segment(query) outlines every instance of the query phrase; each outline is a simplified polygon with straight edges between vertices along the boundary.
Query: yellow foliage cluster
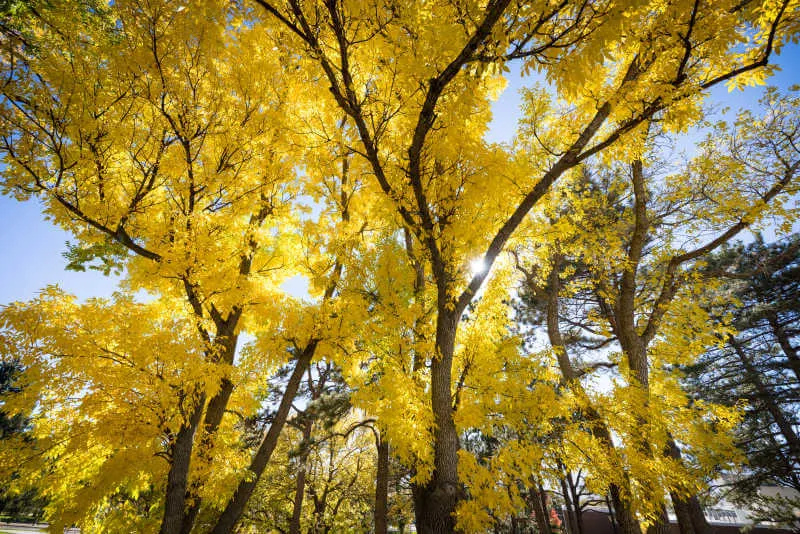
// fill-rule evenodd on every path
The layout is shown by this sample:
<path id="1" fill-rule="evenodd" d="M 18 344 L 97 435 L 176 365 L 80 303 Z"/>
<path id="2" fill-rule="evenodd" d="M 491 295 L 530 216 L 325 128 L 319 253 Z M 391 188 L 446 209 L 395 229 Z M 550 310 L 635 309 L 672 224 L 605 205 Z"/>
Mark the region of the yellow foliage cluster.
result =
<path id="1" fill-rule="evenodd" d="M 702 257 L 749 226 L 796 222 L 796 154 L 774 132 L 791 132 L 800 102 L 767 91 L 764 119 L 745 112 L 734 125 L 716 124 L 690 164 L 659 174 L 653 135 L 673 136 L 701 123 L 706 91 L 725 82 L 732 88 L 762 84 L 773 69 L 768 60 L 800 31 L 798 0 L 736 1 L 653 0 L 582 2 L 289 0 L 277 2 L 36 0 L 3 20 L 0 144 L 2 193 L 41 201 L 46 217 L 75 236 L 78 265 L 110 260 L 125 272 L 118 295 L 81 303 L 52 286 L 31 302 L 10 304 L 0 312 L 0 356 L 23 369 L 2 411 L 30 417 L 30 433 L 0 443 L 3 476 L 42 488 L 54 529 L 77 523 L 90 532 L 154 531 L 172 515 L 191 530 L 198 512 L 206 529 L 263 476 L 292 477 L 273 462 L 289 462 L 296 433 L 251 435 L 253 419 L 271 409 L 277 429 L 285 423 L 305 364 L 325 360 L 341 370 L 355 412 L 371 417 L 421 495 L 437 495 L 447 484 L 464 485 L 448 505 L 463 531 L 479 532 L 526 507 L 524 488 L 582 468 L 590 488 L 601 495 L 614 485 L 642 521 L 657 521 L 666 492 L 692 496 L 722 467 L 739 458 L 728 437 L 737 411 L 687 399 L 678 370 L 731 330 L 702 304 L 715 287 L 701 272 Z M 513 65 L 542 82 L 524 90 L 522 116 L 514 143 L 504 146 L 485 142 L 492 107 Z M 521 277 L 536 295 L 554 297 L 556 319 L 545 347 L 526 346 L 511 306 Z M 605 351 L 594 354 L 617 369 L 605 389 L 597 386 L 594 362 L 572 357 L 556 336 L 567 305 Z M 319 480 L 341 461 L 340 476 L 366 488 L 374 468 L 360 464 L 369 434 L 319 447 Z M 470 435 L 497 444 L 485 457 L 468 447 Z M 680 443 L 687 460 L 663 454 L 669 441 Z M 291 295 L 286 283 L 306 280 L 308 292 Z M 271 388 L 282 379 L 287 394 L 276 401 Z M 278 499 L 261 481 L 257 496 Z"/>

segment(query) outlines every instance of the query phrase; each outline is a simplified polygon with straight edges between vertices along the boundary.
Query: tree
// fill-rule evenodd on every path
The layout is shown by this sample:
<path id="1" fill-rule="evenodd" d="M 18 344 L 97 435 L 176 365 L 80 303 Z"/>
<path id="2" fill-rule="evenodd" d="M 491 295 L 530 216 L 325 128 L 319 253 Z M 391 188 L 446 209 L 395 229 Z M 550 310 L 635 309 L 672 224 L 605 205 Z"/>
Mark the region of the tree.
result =
<path id="1" fill-rule="evenodd" d="M 34 490 L 30 490 L 15 493 L 9 484 L 0 494 L 0 517 L 17 519 L 33 517 L 34 521 L 41 517 L 45 502 Z M 22 414 L 9 415 L 0 408 L 0 440 L 22 440 L 31 439 L 25 434 L 29 423 Z M 16 376 L 22 371 L 17 361 L 8 362 L 2 361 L 0 365 L 0 395 L 12 393 L 19 393 L 19 389 L 15 385 Z M 15 472 L 4 474 L 10 478 L 15 477 Z"/>
<path id="2" fill-rule="evenodd" d="M 636 532 L 640 528 L 630 508 L 636 493 L 636 512 L 649 515 L 655 529 L 667 528 L 663 509 L 664 489 L 668 490 L 683 532 L 704 531 L 708 529 L 694 491 L 699 463 L 688 470 L 675 439 L 697 460 L 697 449 L 709 448 L 702 433 L 690 435 L 697 421 L 721 417 L 713 408 L 692 408 L 678 386 L 682 377 L 673 367 L 694 360 L 707 345 L 715 343 L 713 331 L 724 332 L 724 324 L 699 326 L 712 320 L 699 306 L 697 296 L 703 293 L 702 259 L 741 231 L 775 213 L 784 216 L 786 199 L 795 192 L 800 159 L 794 139 L 798 122 L 795 96 L 780 98 L 771 90 L 764 97 L 765 119 L 759 121 L 747 112 L 740 117 L 733 132 L 722 124 L 702 146 L 701 154 L 683 170 L 665 176 L 649 172 L 641 160 L 648 157 L 654 170 L 661 166 L 651 151 L 632 163 L 627 173 L 622 165 L 577 174 L 569 192 L 553 195 L 556 204 L 542 215 L 553 221 L 554 233 L 533 257 L 533 268 L 519 267 L 526 276 L 526 305 L 542 314 L 531 318 L 544 324 L 565 385 L 581 399 L 581 408 L 608 455 L 623 449 L 622 478 L 611 479 L 609 487 L 622 532 Z M 580 380 L 585 371 L 571 360 L 568 348 L 619 348 L 622 357 L 618 364 L 622 386 L 608 399 L 592 400 Z M 624 403 L 631 421 L 609 420 L 601 403 Z M 615 445 L 611 439 L 612 431 L 622 443 Z M 573 301 L 567 306 L 561 304 L 561 298 Z M 562 324 L 569 329 L 566 336 L 561 333 Z"/>
<path id="3" fill-rule="evenodd" d="M 281 2 L 257 1 L 270 21 L 274 21 L 289 38 L 286 45 L 300 57 L 309 77 L 325 79 L 334 104 L 354 122 L 347 143 L 369 164 L 378 186 L 395 210 L 398 225 L 407 229 L 417 244 L 435 290 L 435 344 L 430 356 L 430 404 L 434 421 L 433 469 L 429 478 L 417 477 L 416 505 L 417 525 L 420 532 L 447 532 L 455 529 L 454 513 L 464 494 L 459 477 L 459 438 L 452 407 L 453 363 L 460 318 L 482 285 L 494 263 L 528 213 L 566 171 L 611 147 L 630 151 L 635 141 L 622 149 L 616 142 L 661 112 L 671 128 L 682 129 L 695 120 L 700 94 L 714 85 L 734 79 L 739 83 L 763 79 L 771 52 L 785 40 L 797 7 L 784 4 L 708 6 L 692 1 L 664 7 L 660 4 L 624 5 L 577 2 L 526 4 L 500 0 L 468 5 L 434 4 L 405 8 L 394 3 L 366 6 L 331 0 L 317 7 L 294 0 Z M 488 119 L 486 100 L 491 93 L 491 74 L 517 58 L 528 69 L 542 70 L 552 80 L 559 97 L 568 106 L 556 125 L 544 94 L 529 115 L 535 131 L 545 132 L 547 143 L 534 151 L 520 169 L 503 152 L 482 142 L 481 133 Z M 486 185 L 498 177 L 518 194 L 511 198 L 489 194 Z M 470 275 L 469 266 L 474 258 L 482 258 L 484 269 Z"/>
<path id="4" fill-rule="evenodd" d="M 759 485 L 772 484 L 800 490 L 800 481 L 797 476 L 800 459 L 798 452 L 797 418 L 800 382 L 796 373 L 795 349 L 798 319 L 798 238 L 797 234 L 768 245 L 759 234 L 753 243 L 730 245 L 710 258 L 706 270 L 709 275 L 722 277 L 724 284 L 719 290 L 736 303 L 720 307 L 713 312 L 718 315 L 732 314 L 732 322 L 738 332 L 727 335 L 719 345 L 706 352 L 699 361 L 687 370 L 690 387 L 697 397 L 726 405 L 745 403 L 743 419 L 737 429 L 737 440 L 748 459 L 748 465 L 734 474 L 732 480 L 733 498 L 757 505 L 762 503 L 773 519 L 786 521 L 790 525 L 794 520 L 791 501 L 765 498 L 758 494 Z"/>
<path id="5" fill-rule="evenodd" d="M 247 64 L 238 60 L 255 47 L 269 50 L 274 44 L 230 11 L 226 2 L 206 3 L 191 12 L 160 3 L 116 2 L 109 7 L 80 2 L 32 3 L 16 15 L 32 37 L 4 40 L 0 148 L 4 158 L 3 191 L 20 199 L 39 198 L 53 221 L 72 232 L 78 242 L 71 254 L 79 263 L 112 257 L 125 268 L 125 296 L 80 305 L 53 289 L 31 303 L 12 306 L 3 311 L 3 358 L 23 358 L 25 394 L 8 405 L 21 410 L 37 406 L 34 431 L 56 448 L 39 452 L 39 459 L 55 461 L 63 470 L 61 477 L 93 490 L 75 500 L 54 472 L 38 482 L 54 494 L 49 507 L 60 522 L 90 524 L 108 496 L 123 492 L 134 502 L 145 492 L 164 507 L 135 519 L 136 528 L 150 529 L 159 513 L 161 533 L 189 532 L 204 507 L 211 518 L 232 484 L 241 487 L 233 503 L 241 509 L 254 481 L 244 475 L 248 454 L 237 445 L 238 430 L 230 410 L 252 413 L 258 406 L 258 380 L 292 357 L 296 363 L 274 420 L 247 464 L 257 479 L 273 452 L 301 377 L 327 332 L 324 327 L 342 268 L 335 258 L 356 245 L 346 222 L 348 201 L 354 187 L 337 162 L 313 169 L 320 174 L 335 172 L 329 181 L 303 181 L 293 159 L 297 152 L 285 104 L 292 85 L 281 81 L 282 64 L 274 54 L 257 52 Z M 279 284 L 296 273 L 308 274 L 316 301 L 303 305 L 285 296 Z M 301 193 L 335 196 L 317 221 L 301 221 Z M 114 401 L 119 385 L 134 399 L 143 394 L 157 411 L 148 418 Z M 239 358 L 239 334 L 246 329 L 264 352 Z M 44 392 L 57 383 L 77 396 L 69 407 Z M 153 303 L 141 306 L 130 296 L 143 290 L 155 296 Z M 165 352 L 154 356 L 140 340 L 157 341 Z M 122 429 L 146 425 L 135 441 Z M 94 471 L 68 472 L 68 466 L 92 465 Z M 300 226 L 315 236 L 313 242 L 302 243 Z M 94 446 L 105 449 L 83 465 Z M 38 319 L 49 321 L 50 329 L 38 330 Z M 85 451 L 67 460 L 59 452 Z M 85 478 L 91 474 L 104 477 L 101 484 Z M 87 434 L 75 433 L 82 420 Z"/>
<path id="6" fill-rule="evenodd" d="M 498 480 L 508 491 L 493 507 L 505 511 L 521 505 L 509 466 L 543 455 L 539 447 L 515 438 L 485 467 L 460 450 L 460 434 L 473 427 L 485 433 L 500 425 L 483 418 L 516 413 L 536 428 L 565 415 L 543 366 L 519 355 L 503 302 L 511 270 L 495 261 L 523 231 L 540 229 L 530 215 L 561 177 L 595 158 L 630 162 L 643 151 L 642 130 L 653 119 L 678 132 L 698 122 L 703 93 L 715 85 L 759 83 L 771 72 L 770 57 L 797 33 L 797 4 L 791 0 L 707 5 L 701 2 L 490 2 L 404 4 L 395 2 L 202 2 L 175 7 L 168 2 L 118 1 L 104 7 L 78 0 L 57 5 L 35 2 L 14 14 L 15 28 L 34 27 L 4 42 L 0 147 L 5 159 L 3 189 L 23 199 L 38 196 L 54 221 L 74 233 L 78 243 L 69 256 L 79 264 L 96 259 L 125 267 L 125 296 L 78 306 L 70 326 L 88 335 L 47 331 L 47 350 L 41 350 L 31 316 L 70 300 L 55 293 L 7 312 L 8 352 L 26 352 L 31 372 L 55 373 L 57 364 L 78 356 L 73 347 L 89 343 L 96 367 L 65 366 L 76 376 L 106 391 L 104 350 L 113 350 L 97 332 L 125 346 L 121 360 L 147 364 L 127 377 L 159 381 L 160 365 L 101 315 L 142 314 L 135 335 L 156 339 L 165 320 L 180 334 L 162 341 L 170 356 L 170 395 L 153 395 L 166 411 L 161 428 L 167 471 L 153 483 L 153 499 L 165 503 L 159 527 L 163 534 L 207 529 L 219 534 L 233 530 L 270 461 L 304 372 L 314 358 L 329 357 L 360 390 L 353 403 L 380 418 L 379 430 L 411 469 L 418 531 L 451 532 L 462 513 L 461 528 L 479 528 L 486 516 L 480 505 Z M 515 150 L 483 141 L 492 98 L 514 60 L 527 72 L 538 70 L 552 82 L 552 95 L 543 90 L 526 105 L 525 129 Z M 245 447 L 231 410 L 252 416 L 263 399 L 258 383 L 290 359 L 295 364 L 272 423 L 253 452 Z M 311 300 L 287 299 L 280 284 L 298 272 L 311 280 Z M 403 421 L 376 406 L 402 387 Z M 379 318 L 390 318 L 386 339 L 365 342 Z M 157 298 L 140 308 L 131 295 L 145 289 Z M 257 339 L 237 356 L 242 331 Z M 185 371 L 198 359 L 206 372 L 199 377 Z M 42 433 L 52 423 L 55 410 L 42 413 Z M 502 389 L 514 389 L 507 403 L 493 401 Z M 76 408 L 93 414 L 97 405 L 80 401 Z M 403 311 L 390 311 L 391 302 L 405 304 Z M 29 405 L 42 389 L 30 389 Z"/>

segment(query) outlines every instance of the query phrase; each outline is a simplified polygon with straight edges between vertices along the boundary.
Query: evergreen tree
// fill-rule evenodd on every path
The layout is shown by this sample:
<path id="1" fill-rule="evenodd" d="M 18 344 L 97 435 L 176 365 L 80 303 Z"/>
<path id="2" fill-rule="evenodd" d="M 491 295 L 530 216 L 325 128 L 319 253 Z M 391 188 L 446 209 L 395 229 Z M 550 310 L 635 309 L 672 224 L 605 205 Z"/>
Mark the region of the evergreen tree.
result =
<path id="1" fill-rule="evenodd" d="M 709 261 L 708 273 L 727 280 L 722 289 L 736 304 L 716 311 L 719 315 L 730 314 L 737 333 L 728 335 L 719 346 L 708 351 L 697 364 L 689 369 L 689 382 L 697 397 L 722 404 L 743 406 L 743 418 L 738 430 L 738 442 L 748 459 L 748 467 L 733 480 L 734 496 L 739 500 L 770 512 L 771 518 L 789 524 L 796 520 L 792 511 L 800 502 L 790 499 L 769 499 L 758 494 L 759 486 L 774 485 L 800 490 L 800 368 L 797 354 L 800 331 L 800 235 L 795 234 L 773 243 L 765 243 L 761 235 L 752 243 L 727 247 Z"/>

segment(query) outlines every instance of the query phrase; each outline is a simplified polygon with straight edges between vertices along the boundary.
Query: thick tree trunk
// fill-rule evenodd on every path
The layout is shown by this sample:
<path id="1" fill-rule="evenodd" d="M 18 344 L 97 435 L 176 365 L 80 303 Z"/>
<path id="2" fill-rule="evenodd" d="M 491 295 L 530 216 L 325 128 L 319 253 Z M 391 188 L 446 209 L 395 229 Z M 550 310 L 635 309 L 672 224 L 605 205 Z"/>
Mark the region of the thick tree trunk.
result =
<path id="1" fill-rule="evenodd" d="M 291 404 L 297 393 L 302 377 L 309 365 L 317 346 L 317 341 L 315 340 L 309 343 L 299 356 L 295 365 L 272 423 L 253 458 L 249 469 L 255 476 L 241 481 L 213 529 L 211 534 L 230 534 L 241 516 L 277 444 L 279 435 L 283 428 L 291 408 Z"/>
<path id="2" fill-rule="evenodd" d="M 622 498 L 620 488 L 615 484 L 609 484 L 609 492 L 614 509 L 614 513 L 620 534 L 641 534 L 641 528 L 638 521 L 627 504 Z"/>
<path id="3" fill-rule="evenodd" d="M 680 534 L 696 534 L 694 528 L 691 515 L 689 509 L 688 501 L 674 492 L 671 492 L 670 495 L 677 520 L 679 528 Z"/>
<path id="4" fill-rule="evenodd" d="M 386 534 L 388 529 L 388 496 L 389 474 L 389 444 L 385 440 L 378 436 L 376 445 L 377 449 L 377 461 L 374 514 L 374 530 L 375 534 Z"/>
<path id="5" fill-rule="evenodd" d="M 712 527 L 708 524 L 697 496 L 692 496 L 688 498 L 682 498 L 672 493 L 671 495 L 681 534 L 712 534 Z"/>
<path id="6" fill-rule="evenodd" d="M 423 487 L 418 488 L 415 492 L 415 512 L 417 531 L 421 534 L 443 534 L 455 531 L 454 513 L 458 502 L 464 495 L 458 477 L 458 456 L 459 442 L 453 417 L 451 388 L 453 355 L 458 317 L 445 308 L 447 298 L 446 292 L 440 291 L 436 336 L 436 354 L 431 363 L 431 399 L 435 422 L 434 437 L 434 469 L 431 480 Z"/>
<path id="7" fill-rule="evenodd" d="M 670 495 L 673 505 L 681 534 L 710 534 L 711 530 L 706 520 L 696 494 L 688 497 L 681 496 L 672 491 Z M 682 458 L 680 450 L 671 436 L 668 436 L 667 450 L 667 454 L 676 460 L 681 461 Z"/>
<path id="8" fill-rule="evenodd" d="M 189 471 L 195 434 L 204 410 L 205 396 L 201 395 L 186 424 L 179 430 L 171 447 L 170 453 L 170 468 L 168 474 L 165 502 L 164 516 L 160 527 L 159 534 L 180 534 L 184 523 L 185 501 L 188 484 Z"/>
<path id="9" fill-rule="evenodd" d="M 695 534 L 713 534 L 713 529 L 706 519 L 703 509 L 697 496 L 694 495 L 689 498 L 687 503 Z"/>

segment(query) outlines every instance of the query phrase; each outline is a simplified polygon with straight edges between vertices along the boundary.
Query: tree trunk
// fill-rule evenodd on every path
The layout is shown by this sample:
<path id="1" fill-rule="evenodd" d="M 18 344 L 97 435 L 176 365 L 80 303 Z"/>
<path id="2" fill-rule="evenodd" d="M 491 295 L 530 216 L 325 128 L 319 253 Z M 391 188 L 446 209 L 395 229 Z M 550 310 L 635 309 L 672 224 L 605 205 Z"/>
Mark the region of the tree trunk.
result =
<path id="1" fill-rule="evenodd" d="M 306 473 L 305 458 L 302 458 L 297 476 L 292 515 L 289 527 L 289 534 L 300 534 L 301 530 L 301 521 L 303 501 L 305 490 Z"/>
<path id="2" fill-rule="evenodd" d="M 278 438 L 284 426 L 303 375 L 308 367 L 315 351 L 318 341 L 312 340 L 305 348 L 298 358 L 285 390 L 276 414 L 252 461 L 249 469 L 255 476 L 251 478 L 246 478 L 242 480 L 222 513 L 213 529 L 211 534 L 230 534 L 241 516 L 249 499 L 253 492 L 278 442 Z"/>
<path id="3" fill-rule="evenodd" d="M 209 401 L 203 425 L 203 446 L 198 449 L 205 452 L 198 454 L 201 461 L 211 462 L 211 458 L 208 454 L 213 452 L 211 444 L 213 436 L 220 425 L 224 412 L 234 388 L 234 384 L 225 377 L 221 382 L 220 391 Z M 199 512 L 202 502 L 200 498 L 193 493 L 199 488 L 193 487 L 191 492 L 193 497 L 184 515 L 181 534 L 190 534 Z"/>
<path id="4" fill-rule="evenodd" d="M 654 523 L 649 526 L 647 530 L 647 534 L 670 534 L 670 525 L 669 520 L 666 509 L 662 504 L 658 519 Z"/>
<path id="5" fill-rule="evenodd" d="M 574 522 L 576 529 L 574 534 L 583 534 L 583 528 L 582 507 L 580 501 L 580 496 L 577 485 L 580 477 L 580 472 L 574 481 L 570 473 L 567 473 L 567 480 L 573 506 Z"/>
<path id="6" fill-rule="evenodd" d="M 559 303 L 561 255 L 555 255 L 552 260 L 552 266 L 546 288 L 547 297 L 546 314 L 548 337 L 551 345 L 557 356 L 559 366 L 563 380 L 585 404 L 585 415 L 591 427 L 592 434 L 603 443 L 610 454 L 616 453 L 610 432 L 605 422 L 597 411 L 592 405 L 572 365 L 560 332 L 558 307 Z M 609 491 L 621 534 L 641 534 L 641 529 L 627 502 L 623 501 L 619 486 L 610 484 Z M 577 504 L 578 513 L 580 514 L 579 504 Z"/>
<path id="7" fill-rule="evenodd" d="M 570 534 L 579 534 L 577 524 L 577 519 L 574 511 L 574 507 L 571 494 L 568 488 L 565 477 L 560 477 L 560 483 L 565 503 L 566 513 L 566 521 L 569 533 Z"/>
<path id="8" fill-rule="evenodd" d="M 670 495 L 673 505 L 681 534 L 710 534 L 710 527 L 705 519 L 699 500 L 695 494 L 687 497 L 679 495 L 675 492 L 671 492 Z M 668 436 L 667 449 L 667 454 L 676 460 L 681 461 L 682 457 L 679 449 L 672 436 Z"/>
<path id="9" fill-rule="evenodd" d="M 610 522 L 611 520 L 613 534 L 620 534 L 620 533 L 616 517 L 616 513 L 612 504 L 610 496 L 610 492 L 605 495 L 605 500 L 609 514 Z M 582 516 L 582 510 L 581 512 L 581 518 Z"/>
<path id="10" fill-rule="evenodd" d="M 649 371 L 646 347 L 636 332 L 628 332 L 629 343 L 624 343 L 620 337 L 622 347 L 628 359 L 629 366 L 640 386 L 645 392 L 645 399 L 649 398 Z M 650 488 L 648 483 L 648 488 L 652 493 L 653 498 L 660 498 L 662 503 L 658 518 L 647 528 L 647 534 L 670 534 L 669 519 L 663 502 L 665 494 L 658 495 L 659 487 Z M 642 454 L 646 457 L 652 457 L 652 451 L 646 436 L 642 436 L 638 446 Z M 642 419 L 641 424 L 644 427 L 650 422 Z M 644 401 L 649 404 L 649 400 Z"/>
<path id="11" fill-rule="evenodd" d="M 374 521 L 374 530 L 375 534 L 386 534 L 388 529 L 388 495 L 389 473 L 389 444 L 378 435 L 376 444 L 377 448 L 377 466 L 375 496 Z"/>
<path id="12" fill-rule="evenodd" d="M 306 464 L 308 456 L 308 445 L 312 432 L 313 422 L 308 420 L 303 427 L 301 446 L 305 447 L 298 459 L 298 469 L 292 515 L 289 527 L 289 534 L 300 534 L 302 509 L 303 501 L 305 493 L 306 471 Z"/>
<path id="13" fill-rule="evenodd" d="M 436 353 L 431 363 L 431 399 L 435 423 L 434 436 L 434 469 L 431 480 L 415 492 L 415 514 L 417 530 L 420 534 L 444 534 L 454 532 L 455 528 L 454 514 L 458 501 L 462 498 L 463 494 L 458 475 L 458 456 L 459 442 L 453 417 L 451 386 L 452 378 L 452 367 L 456 330 L 458 318 L 453 312 L 447 310 L 445 306 L 448 301 L 446 291 L 440 290 L 436 334 Z"/>
<path id="14" fill-rule="evenodd" d="M 620 488 L 615 484 L 609 484 L 609 491 L 614 509 L 614 513 L 620 534 L 641 534 L 641 528 L 639 523 L 627 503 L 623 501 Z"/>
<path id="15" fill-rule="evenodd" d="M 160 527 L 159 534 L 181 534 L 184 522 L 184 515 L 190 465 L 195 434 L 204 409 L 205 395 L 201 395 L 194 408 L 189 420 L 179 431 L 171 447 L 170 462 L 166 491 L 164 516 Z"/>
<path id="16" fill-rule="evenodd" d="M 688 500 L 671 491 L 670 495 L 677 520 L 679 528 L 680 534 L 696 534 L 689 509 Z"/>
<path id="17" fill-rule="evenodd" d="M 202 439 L 209 445 L 212 437 L 220 425 L 226 406 L 234 388 L 233 382 L 223 377 L 219 390 L 210 400 L 203 416 L 203 410 L 205 402 L 205 394 L 192 416 L 190 426 L 179 431 L 174 448 L 180 460 L 178 465 L 171 466 L 165 503 L 165 514 L 160 533 L 188 534 L 192 529 L 200 508 L 201 500 L 193 494 L 196 488 L 189 488 L 188 481 L 189 465 L 194 445 L 194 439 L 202 416 L 203 422 L 203 430 Z M 220 355 L 216 357 L 226 363 L 232 363 L 239 335 L 231 333 L 236 324 L 235 321 L 225 330 L 218 331 L 214 344 Z M 186 501 L 189 496 L 194 497 L 187 508 Z M 209 450 L 211 447 L 203 447 L 202 450 Z M 209 460 L 202 456 L 200 460 Z"/>
<path id="18" fill-rule="evenodd" d="M 539 534 L 552 534 L 549 522 L 549 515 L 547 509 L 543 492 L 540 491 L 538 483 L 534 485 L 531 491 L 532 502 L 534 507 L 535 520 Z"/>
<path id="19" fill-rule="evenodd" d="M 711 534 L 713 531 L 706 518 L 703 509 L 697 496 L 693 495 L 688 500 L 688 508 L 695 534 Z"/>

